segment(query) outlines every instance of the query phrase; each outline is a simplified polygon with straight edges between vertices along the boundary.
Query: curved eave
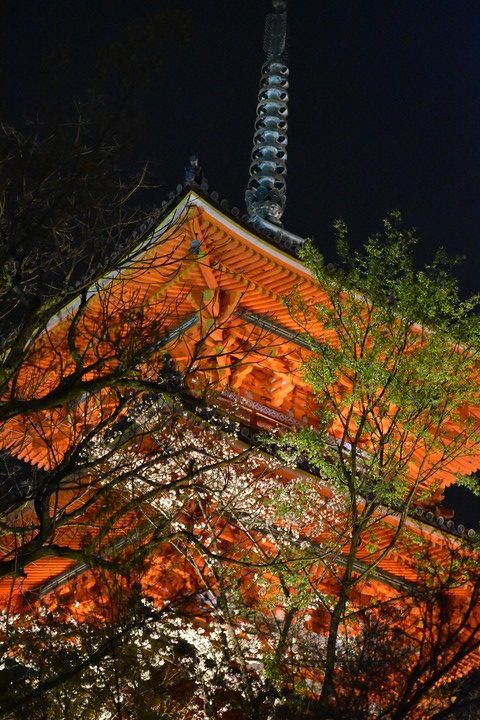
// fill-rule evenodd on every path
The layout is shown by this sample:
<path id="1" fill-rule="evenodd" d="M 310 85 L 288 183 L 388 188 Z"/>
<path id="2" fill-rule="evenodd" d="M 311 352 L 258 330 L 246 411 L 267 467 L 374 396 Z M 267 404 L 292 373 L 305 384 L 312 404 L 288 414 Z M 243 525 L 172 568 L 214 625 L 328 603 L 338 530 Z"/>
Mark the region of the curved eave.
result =
<path id="1" fill-rule="evenodd" d="M 276 244 L 273 239 L 260 234 L 245 222 L 223 207 L 216 204 L 214 200 L 207 195 L 202 193 L 200 188 L 186 188 L 184 192 L 178 195 L 176 204 L 163 218 L 155 230 L 155 235 L 159 237 L 168 225 L 182 217 L 189 207 L 197 207 L 205 213 L 213 223 L 243 242 L 249 247 L 264 254 L 277 262 L 281 262 L 288 268 L 309 280 L 314 282 L 314 275 L 294 255 Z"/>

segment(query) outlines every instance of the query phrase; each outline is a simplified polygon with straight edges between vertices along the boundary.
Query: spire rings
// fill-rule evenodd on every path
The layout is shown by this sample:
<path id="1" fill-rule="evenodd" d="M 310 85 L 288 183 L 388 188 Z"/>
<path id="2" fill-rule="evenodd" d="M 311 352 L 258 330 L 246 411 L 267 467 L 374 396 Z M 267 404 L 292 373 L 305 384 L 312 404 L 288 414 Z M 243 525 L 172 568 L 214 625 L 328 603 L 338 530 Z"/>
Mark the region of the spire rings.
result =
<path id="1" fill-rule="evenodd" d="M 288 113 L 288 67 L 281 61 L 268 59 L 262 68 L 252 153 L 252 160 L 246 198 L 248 212 L 252 216 L 256 215 L 280 224 L 286 200 L 287 145 Z"/>

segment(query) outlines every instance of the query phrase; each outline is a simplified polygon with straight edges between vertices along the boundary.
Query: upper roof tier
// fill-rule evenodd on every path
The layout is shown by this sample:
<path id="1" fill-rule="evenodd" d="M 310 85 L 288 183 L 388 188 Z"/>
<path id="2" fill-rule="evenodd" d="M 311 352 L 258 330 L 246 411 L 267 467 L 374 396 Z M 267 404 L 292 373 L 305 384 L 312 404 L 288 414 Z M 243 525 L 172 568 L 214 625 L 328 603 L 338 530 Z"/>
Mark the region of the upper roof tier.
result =
<path id="1" fill-rule="evenodd" d="M 121 333 L 129 334 L 127 306 L 141 301 L 143 316 L 160 318 L 157 331 L 162 337 L 144 337 L 146 363 L 151 353 L 168 350 L 180 368 L 190 367 L 189 388 L 195 393 L 195 382 L 207 382 L 225 398 L 242 398 L 243 407 L 254 408 L 258 426 L 306 424 L 315 426 L 318 421 L 316 400 L 302 373 L 302 364 L 312 352 L 302 336 L 302 329 L 284 301 L 294 288 L 309 304 L 327 303 L 328 297 L 308 269 L 292 253 L 261 236 L 197 188 L 185 188 L 141 236 L 129 264 L 116 269 L 91 291 L 90 305 L 84 327 L 85 341 L 93 347 L 92 338 L 87 338 L 105 319 Z M 24 417 L 12 418 L 3 428 L 2 445 L 21 458 L 45 468 L 52 466 L 68 445 L 68 431 L 62 420 L 62 409 L 52 408 L 39 414 L 35 421 L 44 425 L 44 432 L 51 440 L 44 443 L 36 429 L 26 433 Z M 59 373 L 66 372 L 70 352 L 66 335 L 68 317 L 76 310 L 73 304 L 54 320 L 38 341 L 30 365 L 23 373 L 23 381 L 42 396 L 59 381 Z M 456 473 L 469 474 L 480 468 L 480 455 L 466 446 L 464 455 L 457 457 L 429 480 L 430 492 L 439 496 L 441 489 L 455 482 Z M 335 333 L 314 320 L 309 330 L 320 343 L 334 343 Z M 203 333 L 204 360 L 195 358 L 193 349 Z M 412 473 L 424 460 L 420 448 L 412 456 Z M 463 412 L 480 421 L 480 408 L 463 408 Z M 206 333 L 207 319 L 212 329 Z"/>

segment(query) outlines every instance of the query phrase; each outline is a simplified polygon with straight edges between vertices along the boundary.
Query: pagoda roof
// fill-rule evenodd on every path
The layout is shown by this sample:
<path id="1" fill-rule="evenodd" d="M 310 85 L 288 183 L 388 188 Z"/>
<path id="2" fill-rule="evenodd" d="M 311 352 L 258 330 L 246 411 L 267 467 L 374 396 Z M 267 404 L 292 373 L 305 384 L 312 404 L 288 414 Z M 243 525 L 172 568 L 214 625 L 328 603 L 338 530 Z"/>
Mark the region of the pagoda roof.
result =
<path id="1" fill-rule="evenodd" d="M 281 247 L 280 243 L 251 227 L 223 202 L 196 187 L 186 187 L 179 190 L 149 223 L 144 224 L 129 253 L 130 261 L 111 271 L 90 292 L 92 296 L 120 282 L 145 293 L 153 313 L 158 302 L 169 302 L 172 309 L 171 338 L 183 336 L 186 342 L 163 343 L 180 364 L 188 358 L 188 336 L 184 329 L 197 313 L 202 303 L 211 302 L 211 312 L 221 319 L 224 352 L 219 387 L 244 399 L 249 408 L 266 408 L 273 412 L 281 424 L 316 424 L 315 403 L 309 387 L 301 375 L 301 365 L 310 352 L 302 334 L 302 328 L 292 316 L 284 300 L 294 289 L 307 301 L 326 303 L 328 298 L 311 273 L 289 248 Z M 434 477 L 439 490 L 455 482 L 457 473 L 468 475 L 480 467 L 480 453 L 466 454 Z M 13 425 L 7 426 L 8 438 L 3 434 L 3 447 L 23 459 L 46 469 L 49 463 L 37 438 L 31 446 L 16 450 Z M 235 344 L 240 334 L 248 331 L 258 344 L 251 362 L 236 366 L 230 359 L 242 351 Z M 58 343 L 63 333 L 64 320 L 79 303 L 79 299 L 68 306 L 50 322 L 47 331 Z M 334 337 L 333 331 L 327 331 L 317 322 L 311 326 L 317 340 L 327 343 Z M 472 407 L 467 411 L 480 422 L 480 408 Z M 50 362 L 46 355 L 42 361 L 46 370 Z M 211 341 L 212 347 L 220 340 L 217 335 Z M 24 426 L 18 428 L 18 434 L 24 434 Z M 201 300 L 208 296 L 216 299 Z"/>

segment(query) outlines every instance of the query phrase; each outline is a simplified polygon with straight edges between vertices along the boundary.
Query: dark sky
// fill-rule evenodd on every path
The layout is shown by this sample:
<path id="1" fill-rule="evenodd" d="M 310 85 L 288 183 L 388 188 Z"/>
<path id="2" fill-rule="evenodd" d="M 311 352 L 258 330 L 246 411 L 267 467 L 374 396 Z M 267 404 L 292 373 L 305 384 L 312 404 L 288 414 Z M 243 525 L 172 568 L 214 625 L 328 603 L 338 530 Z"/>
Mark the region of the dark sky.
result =
<path id="1" fill-rule="evenodd" d="M 297 234 L 314 236 L 327 255 L 331 250 L 331 225 L 333 218 L 344 217 L 358 241 L 377 229 L 379 221 L 390 209 L 400 209 L 408 223 L 416 226 L 422 242 L 418 253 L 428 255 L 441 244 L 451 253 L 468 255 L 468 262 L 460 275 L 465 291 L 478 291 L 480 151 L 480 4 L 469 0 L 289 0 L 291 88 L 287 211 L 284 218 L 286 227 Z M 61 43 L 71 56 L 69 92 L 73 95 L 96 76 L 95 54 L 103 45 L 121 37 L 129 21 L 148 17 L 165 8 L 182 8 L 186 11 L 190 37 L 187 43 L 158 41 L 165 46 L 163 69 L 154 76 L 150 95 L 143 107 L 144 127 L 138 142 L 138 155 L 149 159 L 159 184 L 158 199 L 181 181 L 185 159 L 192 150 L 198 151 L 211 188 L 242 208 L 250 155 L 260 67 L 263 60 L 262 42 L 264 15 L 270 8 L 270 0 L 245 0 L 241 3 L 213 0 L 30 0 L 3 0 L 0 15 L 2 115 L 15 119 L 48 99 L 51 89 L 41 69 L 45 56 Z"/>
<path id="2" fill-rule="evenodd" d="M 285 226 L 296 234 L 313 236 L 326 256 L 333 256 L 331 225 L 334 218 L 343 217 L 358 244 L 379 227 L 379 222 L 390 209 L 400 209 L 408 224 L 416 226 L 421 242 L 418 247 L 419 259 L 427 259 L 440 244 L 451 254 L 464 254 L 469 259 L 458 272 L 461 287 L 466 294 L 478 291 L 480 159 L 480 3 L 463 0 L 289 0 L 290 55 L 290 96 L 288 186 Z M 168 26 L 158 41 L 163 66 L 152 78 L 150 91 L 137 108 L 145 121 L 132 150 L 141 160 L 149 159 L 157 188 L 158 202 L 182 180 L 185 160 L 192 151 L 198 152 L 211 188 L 242 209 L 250 156 L 260 69 L 263 60 L 262 39 L 265 13 L 271 9 L 269 0 L 169 0 L 3 0 L 0 10 L 1 116 L 13 122 L 53 100 L 52 77 L 41 69 L 54 49 L 62 46 L 70 62 L 64 96 L 65 105 L 96 78 L 98 50 L 121 37 L 131 20 L 146 20 L 165 8 L 185 10 L 189 38 L 185 42 L 169 37 Z"/>

